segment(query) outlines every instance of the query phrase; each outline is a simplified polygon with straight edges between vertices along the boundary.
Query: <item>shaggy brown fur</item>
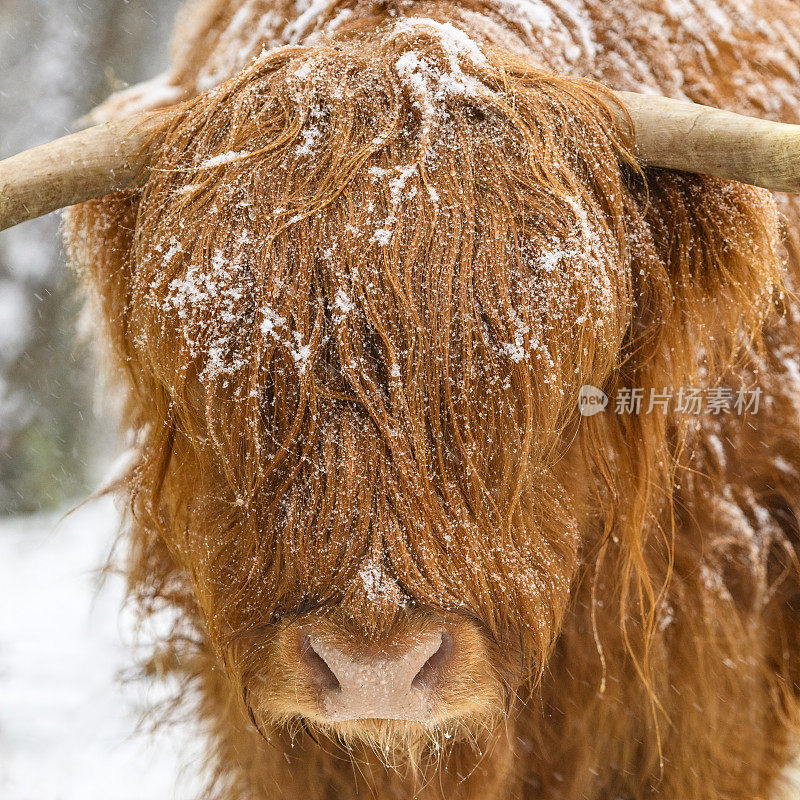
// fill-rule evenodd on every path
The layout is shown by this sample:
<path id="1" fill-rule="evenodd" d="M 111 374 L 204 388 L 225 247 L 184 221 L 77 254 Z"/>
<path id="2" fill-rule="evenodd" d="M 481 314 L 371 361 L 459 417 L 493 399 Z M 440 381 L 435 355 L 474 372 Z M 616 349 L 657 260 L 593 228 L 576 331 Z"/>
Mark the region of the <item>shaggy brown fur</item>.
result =
<path id="1" fill-rule="evenodd" d="M 608 109 L 614 97 L 586 75 L 616 89 L 649 89 L 778 119 L 800 117 L 800 9 L 792 2 L 625 0 L 413 2 L 328 2 L 320 13 L 269 0 L 196 0 L 183 15 L 168 82 L 185 101 L 170 118 L 159 163 L 144 189 L 77 206 L 66 219 L 71 256 L 85 276 L 128 402 L 124 421 L 136 434 L 136 460 L 121 489 L 130 500 L 128 572 L 132 594 L 145 616 L 171 608 L 177 622 L 149 664 L 194 688 L 214 752 L 213 795 L 227 800 L 389 798 L 750 798 L 771 795 L 791 754 L 800 667 L 800 446 L 799 311 L 785 287 L 797 286 L 799 206 L 742 185 L 636 167 Z M 311 617 L 368 642 L 389 642 L 442 623 L 458 633 L 463 660 L 431 726 L 399 722 L 327 723 L 294 666 L 288 627 Z M 577 414 L 578 391 L 588 383 L 611 395 L 626 387 L 762 387 L 758 414 Z M 100 115 L 120 115 L 147 99 L 129 91 L 101 108 Z"/>

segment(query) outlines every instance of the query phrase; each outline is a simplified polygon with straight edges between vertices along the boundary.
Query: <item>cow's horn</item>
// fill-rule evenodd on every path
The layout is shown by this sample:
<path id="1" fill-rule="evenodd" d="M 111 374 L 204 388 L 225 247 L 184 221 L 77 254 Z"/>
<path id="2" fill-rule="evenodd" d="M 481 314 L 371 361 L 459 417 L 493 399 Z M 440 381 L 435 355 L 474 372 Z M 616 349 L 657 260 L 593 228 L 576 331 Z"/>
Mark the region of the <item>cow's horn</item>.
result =
<path id="1" fill-rule="evenodd" d="M 162 128 L 166 110 L 98 125 L 29 150 L 0 162 L 0 231 L 58 209 L 126 188 L 146 176 L 151 144 L 158 141 L 157 133 Z"/>
<path id="2" fill-rule="evenodd" d="M 620 113 L 621 124 L 628 125 L 628 116 L 634 127 L 635 154 L 642 164 L 716 176 L 783 192 L 800 193 L 800 126 L 756 119 L 696 104 L 634 93 L 618 92 L 626 113 Z M 157 141 L 157 133 L 162 127 L 168 109 L 133 118 L 99 125 L 30 150 L 0 162 L 0 230 L 64 207 L 128 187 L 146 175 L 151 143 Z"/>
<path id="3" fill-rule="evenodd" d="M 635 93 L 617 92 L 633 124 L 635 156 L 643 165 L 680 170 L 719 177 L 782 192 L 800 193 L 800 126 L 757 119 L 693 103 Z"/>

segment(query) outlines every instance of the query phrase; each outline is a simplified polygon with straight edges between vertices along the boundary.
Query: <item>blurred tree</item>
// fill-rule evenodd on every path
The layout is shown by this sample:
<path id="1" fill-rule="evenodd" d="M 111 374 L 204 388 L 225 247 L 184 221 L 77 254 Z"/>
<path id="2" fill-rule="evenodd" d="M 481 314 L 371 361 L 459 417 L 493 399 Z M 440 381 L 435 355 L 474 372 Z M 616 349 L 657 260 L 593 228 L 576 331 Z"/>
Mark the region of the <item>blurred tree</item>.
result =
<path id="1" fill-rule="evenodd" d="M 57 214 L 0 233 L 0 514 L 28 512 L 55 506 L 84 492 L 94 482 L 105 459 L 113 452 L 113 430 L 93 402 L 96 385 L 89 353 L 77 344 L 76 321 L 80 305 L 73 278 L 65 271 Z M 75 121 L 112 91 L 153 76 L 166 67 L 169 35 L 180 0 L 0 0 L 0 159 L 73 130 Z"/>

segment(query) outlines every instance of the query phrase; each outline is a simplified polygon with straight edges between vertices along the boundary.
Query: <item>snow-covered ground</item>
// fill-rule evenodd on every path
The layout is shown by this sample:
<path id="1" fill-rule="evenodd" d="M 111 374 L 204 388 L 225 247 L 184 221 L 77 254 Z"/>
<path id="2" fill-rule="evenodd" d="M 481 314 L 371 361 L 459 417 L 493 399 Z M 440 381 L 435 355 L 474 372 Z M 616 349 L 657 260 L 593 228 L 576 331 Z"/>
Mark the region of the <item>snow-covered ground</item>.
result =
<path id="1" fill-rule="evenodd" d="M 196 795 L 198 786 L 191 778 L 198 771 L 196 763 L 183 770 L 187 763 L 200 758 L 190 730 L 172 727 L 151 737 L 136 731 L 144 703 L 143 689 L 119 683 L 119 673 L 132 668 L 132 622 L 120 613 L 123 594 L 122 579 L 111 576 L 100 586 L 97 569 L 104 561 L 113 542 L 118 518 L 112 503 L 106 499 L 90 503 L 68 516 L 38 516 L 0 520 L 0 799 L 16 800 L 182 800 Z"/>

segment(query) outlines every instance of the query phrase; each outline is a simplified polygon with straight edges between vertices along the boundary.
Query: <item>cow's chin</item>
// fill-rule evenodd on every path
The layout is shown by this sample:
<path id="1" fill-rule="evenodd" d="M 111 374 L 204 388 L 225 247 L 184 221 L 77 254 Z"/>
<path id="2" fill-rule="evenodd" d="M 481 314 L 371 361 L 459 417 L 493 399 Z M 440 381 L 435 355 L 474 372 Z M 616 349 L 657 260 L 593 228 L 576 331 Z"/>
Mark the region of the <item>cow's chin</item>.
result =
<path id="1" fill-rule="evenodd" d="M 328 620 L 310 617 L 297 620 L 276 632 L 261 670 L 245 678 L 248 712 L 260 731 L 282 729 L 293 736 L 309 736 L 317 741 L 330 740 L 353 751 L 370 751 L 395 768 L 402 763 L 419 765 L 444 757 L 455 745 L 485 741 L 505 718 L 509 685 L 498 663 L 498 650 L 476 624 L 462 617 L 418 616 L 379 641 L 365 641 Z"/>
<path id="2" fill-rule="evenodd" d="M 326 742 L 334 743 L 338 751 L 344 750 L 357 758 L 373 756 L 390 769 L 424 773 L 431 767 L 446 761 L 453 749 L 465 745 L 480 751 L 485 749 L 484 743 L 492 738 L 503 718 L 500 709 L 484 710 L 470 716 L 453 718 L 437 723 L 424 723 L 413 721 L 376 719 L 345 721 L 334 723 L 299 719 L 294 722 L 293 735 L 301 734 L 310 738 L 319 746 L 328 749 Z"/>
<path id="3" fill-rule="evenodd" d="M 496 706 L 483 705 L 472 707 L 468 713 L 457 715 L 441 714 L 440 720 L 423 722 L 412 720 L 390 719 L 367 719 L 331 721 L 319 715 L 301 715 L 279 718 L 271 714 L 257 714 L 259 731 L 278 728 L 293 745 L 303 738 L 309 746 L 319 747 L 328 752 L 349 753 L 355 760 L 372 759 L 392 770 L 420 776 L 445 763 L 455 748 L 466 747 L 480 755 L 497 735 L 497 731 L 505 729 L 505 714 L 499 702 Z"/>

